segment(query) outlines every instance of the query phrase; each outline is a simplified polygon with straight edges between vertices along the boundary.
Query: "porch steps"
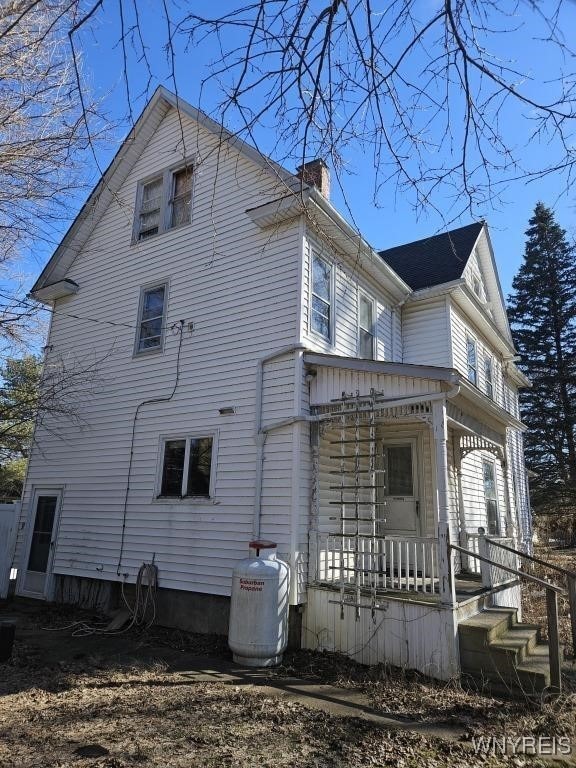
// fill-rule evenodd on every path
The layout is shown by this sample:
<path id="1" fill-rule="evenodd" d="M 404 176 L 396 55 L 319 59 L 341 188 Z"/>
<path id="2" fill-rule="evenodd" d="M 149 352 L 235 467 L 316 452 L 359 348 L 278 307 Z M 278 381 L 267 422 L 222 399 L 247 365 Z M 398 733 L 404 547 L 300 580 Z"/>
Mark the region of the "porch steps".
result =
<path id="1" fill-rule="evenodd" d="M 461 668 L 463 676 L 496 691 L 537 695 L 543 692 L 550 684 L 548 645 L 539 641 L 539 626 L 517 622 L 517 610 L 513 608 L 492 607 L 484 610 L 459 624 L 459 636 Z"/>

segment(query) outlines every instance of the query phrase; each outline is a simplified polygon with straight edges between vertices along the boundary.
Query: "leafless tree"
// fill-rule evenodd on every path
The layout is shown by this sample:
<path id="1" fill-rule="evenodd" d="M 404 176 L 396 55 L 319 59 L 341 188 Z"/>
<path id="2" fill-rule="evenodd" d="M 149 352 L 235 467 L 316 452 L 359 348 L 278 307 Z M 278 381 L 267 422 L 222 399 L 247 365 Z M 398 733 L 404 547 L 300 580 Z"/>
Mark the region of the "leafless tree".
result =
<path id="1" fill-rule="evenodd" d="M 563 35 L 563 0 L 544 4 L 531 0 L 446 0 L 436 3 L 401 0 L 379 3 L 374 0 L 253 0 L 210 18 L 194 13 L 185 14 L 176 27 L 195 46 L 207 39 L 219 39 L 221 54 L 206 81 L 217 79 L 222 91 L 221 114 L 241 121 L 248 136 L 256 137 L 262 124 L 276 132 L 281 147 L 301 161 L 317 156 L 330 159 L 336 171 L 347 167 L 347 151 L 352 148 L 372 155 L 374 174 L 374 203 L 382 203 L 383 191 L 390 193 L 390 182 L 418 208 L 435 206 L 438 192 L 453 196 L 453 218 L 465 211 L 475 214 L 487 203 L 498 200 L 505 185 L 514 179 L 526 181 L 554 173 L 567 189 L 572 185 L 575 168 L 576 83 L 573 52 Z M 537 81 L 539 66 L 530 60 L 532 73 L 521 72 L 507 55 L 506 40 L 513 35 L 528 49 L 556 58 L 563 66 L 554 82 Z M 525 145 L 534 142 L 542 142 L 542 158 L 536 167 L 524 162 Z"/>
<path id="2" fill-rule="evenodd" d="M 80 160 L 92 141 L 101 135 L 102 128 L 80 79 L 80 60 L 73 50 L 69 36 L 79 19 L 83 19 L 81 4 L 76 0 L 6 0 L 0 4 L 0 280 L 10 282 L 0 297 L 0 340 L 19 341 L 31 331 L 37 313 L 12 278 L 10 271 L 15 260 L 33 246 L 37 248 L 44 243 L 52 245 L 61 232 L 62 222 L 70 219 L 78 190 L 88 182 Z"/>

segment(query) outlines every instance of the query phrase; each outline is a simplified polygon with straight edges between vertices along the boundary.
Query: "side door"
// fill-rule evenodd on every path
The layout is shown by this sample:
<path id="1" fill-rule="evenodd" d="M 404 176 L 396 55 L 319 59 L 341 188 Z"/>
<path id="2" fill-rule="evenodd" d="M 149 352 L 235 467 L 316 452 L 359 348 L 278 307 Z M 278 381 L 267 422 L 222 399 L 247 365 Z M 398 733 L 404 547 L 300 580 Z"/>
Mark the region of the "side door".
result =
<path id="1" fill-rule="evenodd" d="M 383 441 L 382 456 L 384 475 L 382 493 L 382 500 L 385 504 L 380 507 L 382 519 L 382 533 L 396 535 L 416 536 L 420 535 L 419 510 L 420 504 L 418 482 L 417 459 L 417 446 L 415 438 L 390 441 Z"/>
<path id="2" fill-rule="evenodd" d="M 48 600 L 52 599 L 52 571 L 56 538 L 62 498 L 62 489 L 45 489 L 39 488 L 34 491 L 28 525 L 28 532 L 23 554 L 23 560 L 19 575 L 18 595 Z"/>

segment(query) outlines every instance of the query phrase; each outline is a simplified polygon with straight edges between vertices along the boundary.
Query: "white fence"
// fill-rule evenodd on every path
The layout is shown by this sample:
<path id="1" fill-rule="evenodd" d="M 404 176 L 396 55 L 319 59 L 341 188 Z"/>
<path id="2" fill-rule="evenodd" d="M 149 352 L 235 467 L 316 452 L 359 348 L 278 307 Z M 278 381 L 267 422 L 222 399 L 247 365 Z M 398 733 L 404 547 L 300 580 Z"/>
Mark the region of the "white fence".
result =
<path id="1" fill-rule="evenodd" d="M 0 504 L 0 599 L 5 599 L 8 593 L 10 576 L 16 541 L 16 536 L 20 510 L 20 502 L 9 504 Z"/>
<path id="2" fill-rule="evenodd" d="M 437 539 L 417 537 L 375 536 L 324 534 L 319 537 L 315 582 L 342 587 L 357 587 L 369 589 L 393 590 L 433 594 L 438 583 Z"/>

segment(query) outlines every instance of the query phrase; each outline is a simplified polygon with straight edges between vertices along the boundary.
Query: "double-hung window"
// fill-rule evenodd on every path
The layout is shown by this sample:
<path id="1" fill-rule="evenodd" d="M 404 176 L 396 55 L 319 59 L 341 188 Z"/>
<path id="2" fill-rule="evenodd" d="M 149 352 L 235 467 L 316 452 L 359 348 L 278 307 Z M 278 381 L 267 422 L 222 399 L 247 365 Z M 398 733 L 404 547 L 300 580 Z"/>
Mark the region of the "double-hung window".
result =
<path id="1" fill-rule="evenodd" d="M 500 530 L 498 516 L 498 506 L 495 473 L 494 463 L 483 459 L 483 478 L 488 534 L 494 536 L 499 536 Z"/>
<path id="2" fill-rule="evenodd" d="M 193 497 L 210 498 L 212 494 L 213 436 L 188 436 L 184 437 L 164 440 L 162 446 L 161 472 L 158 497 L 163 498 L 178 498 Z"/>
<path id="3" fill-rule="evenodd" d="M 494 391 L 493 368 L 493 362 L 492 357 L 486 356 L 484 359 L 484 369 L 485 389 L 486 395 L 492 399 L 494 399 Z"/>
<path id="4" fill-rule="evenodd" d="M 467 376 L 469 381 L 476 385 L 478 380 L 477 369 L 477 353 L 476 342 L 471 337 L 467 337 L 466 341 L 467 357 Z"/>
<path id="5" fill-rule="evenodd" d="M 166 299 L 167 288 L 166 284 L 162 284 L 142 289 L 141 293 L 135 352 L 140 353 L 161 349 L 163 344 L 165 319 Z"/>
<path id="6" fill-rule="evenodd" d="M 142 185 L 141 191 L 140 206 L 138 221 L 138 239 L 143 240 L 156 234 L 160 231 L 162 208 L 163 186 L 163 178 L 161 176 Z"/>
<path id="7" fill-rule="evenodd" d="M 190 223 L 191 219 L 193 171 L 191 164 L 174 170 L 167 170 L 153 178 L 139 184 L 138 188 L 134 229 L 134 240 L 141 241 L 167 230 Z"/>
<path id="8" fill-rule="evenodd" d="M 312 330 L 327 340 L 331 342 L 332 332 L 332 265 L 314 253 L 312 259 L 311 303 L 310 322 Z"/>
<path id="9" fill-rule="evenodd" d="M 374 301 L 362 293 L 359 293 L 358 300 L 358 354 L 361 359 L 374 359 L 374 347 L 375 343 L 374 322 Z"/>

